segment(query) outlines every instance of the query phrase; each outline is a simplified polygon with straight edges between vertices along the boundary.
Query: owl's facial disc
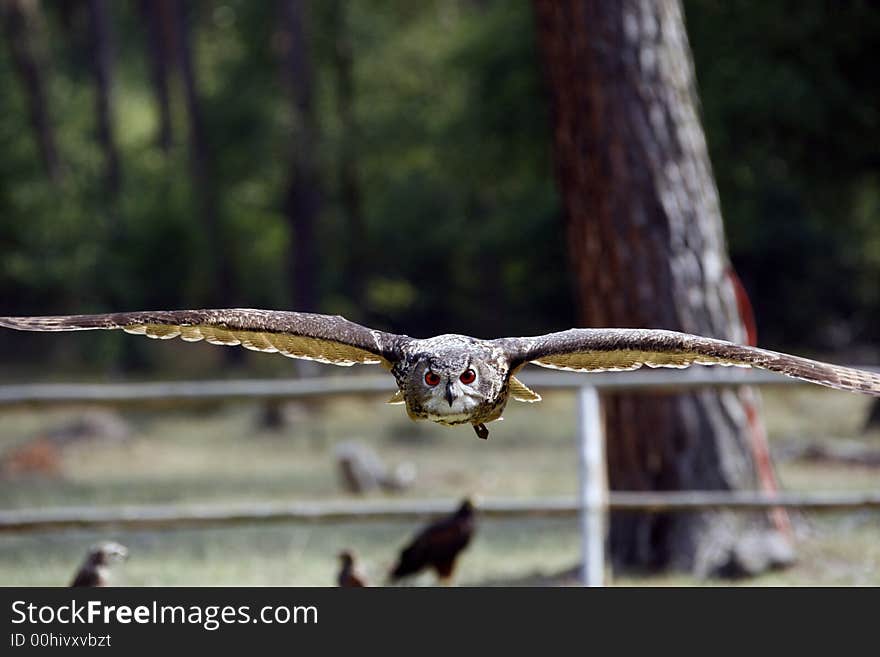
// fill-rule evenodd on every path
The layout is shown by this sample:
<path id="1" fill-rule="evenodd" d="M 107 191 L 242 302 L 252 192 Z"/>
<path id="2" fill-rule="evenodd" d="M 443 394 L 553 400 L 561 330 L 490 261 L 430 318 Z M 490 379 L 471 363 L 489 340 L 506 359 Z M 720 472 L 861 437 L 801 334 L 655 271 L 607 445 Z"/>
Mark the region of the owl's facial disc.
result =
<path id="1" fill-rule="evenodd" d="M 450 407 L 452 407 L 456 399 L 466 392 L 464 388 L 476 382 L 477 374 L 473 368 L 468 367 L 459 374 L 456 383 L 456 378 L 451 372 L 447 372 L 443 375 L 439 374 L 429 365 L 424 374 L 424 382 L 430 388 L 436 388 L 443 384 L 443 394 Z"/>
<path id="2" fill-rule="evenodd" d="M 469 363 L 463 363 L 456 367 L 451 367 L 447 364 L 442 365 L 426 361 L 421 379 L 426 393 L 423 406 L 430 419 L 450 421 L 466 421 L 484 400 L 476 385 L 478 376 L 475 368 L 471 367 Z"/>

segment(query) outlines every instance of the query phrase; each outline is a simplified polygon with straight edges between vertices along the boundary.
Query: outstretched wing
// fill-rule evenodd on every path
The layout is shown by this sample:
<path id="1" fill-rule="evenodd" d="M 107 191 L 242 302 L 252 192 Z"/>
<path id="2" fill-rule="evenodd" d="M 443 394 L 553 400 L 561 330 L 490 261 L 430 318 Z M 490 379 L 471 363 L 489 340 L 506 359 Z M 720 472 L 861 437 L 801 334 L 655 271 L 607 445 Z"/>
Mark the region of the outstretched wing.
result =
<path id="1" fill-rule="evenodd" d="M 292 312 L 248 309 L 216 309 L 208 310 L 153 311 L 106 314 L 34 317 L 0 317 L 0 326 L 21 330 L 38 331 L 59 331 L 105 329 L 120 329 L 130 333 L 161 339 L 180 338 L 186 341 L 204 341 L 221 345 L 240 345 L 251 350 L 280 353 L 289 357 L 347 366 L 359 363 L 375 363 L 389 367 L 398 357 L 400 345 L 409 338 L 370 329 L 337 316 Z"/>
<path id="2" fill-rule="evenodd" d="M 751 367 L 764 369 L 829 387 L 880 396 L 880 374 L 816 361 L 753 347 L 744 346 L 725 341 L 665 330 L 603 328 L 599 329 L 576 329 L 534 337 L 516 338 L 505 338 L 498 341 L 508 352 L 514 369 L 528 362 L 547 368 L 578 371 L 608 371 L 631 370 L 644 366 L 684 368 L 694 364 Z"/>

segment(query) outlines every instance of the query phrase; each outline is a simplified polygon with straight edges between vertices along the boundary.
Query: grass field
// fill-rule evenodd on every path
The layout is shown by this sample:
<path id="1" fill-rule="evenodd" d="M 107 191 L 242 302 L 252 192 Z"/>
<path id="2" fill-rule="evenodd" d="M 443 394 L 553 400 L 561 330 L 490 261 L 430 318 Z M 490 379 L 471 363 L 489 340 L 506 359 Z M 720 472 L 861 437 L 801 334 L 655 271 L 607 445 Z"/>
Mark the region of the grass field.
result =
<path id="1" fill-rule="evenodd" d="M 289 426 L 281 433 L 257 430 L 258 407 L 232 404 L 209 412 L 130 412 L 124 416 L 131 430 L 128 438 L 80 441 L 64 446 L 57 476 L 0 478 L 0 508 L 19 508 L 78 505 L 314 500 L 342 498 L 332 454 L 338 441 L 358 439 L 376 448 L 388 463 L 414 463 L 418 474 L 415 484 L 402 495 L 420 498 L 461 496 L 470 492 L 485 496 L 523 497 L 573 494 L 577 478 L 573 440 L 574 410 L 572 395 L 558 392 L 534 406 L 512 405 L 487 442 L 477 440 L 469 429 L 453 429 L 409 422 L 401 408 L 369 400 L 344 399 L 288 408 Z M 66 583 L 87 546 L 99 539 L 116 539 L 130 547 L 131 559 L 118 569 L 116 583 L 138 585 L 325 585 L 333 583 L 338 550 L 355 548 L 373 581 L 380 582 L 396 552 L 414 530 L 413 523 L 291 524 L 215 529 L 115 532 L 62 531 L 0 537 L 0 585 L 53 585 Z M 458 580 L 460 584 L 567 584 L 578 557 L 578 530 L 574 519 L 483 520 L 474 544 L 461 561 Z M 794 515 L 799 563 L 791 569 L 744 582 L 750 584 L 880 584 L 880 514 Z M 766 421 L 771 441 L 848 438 L 880 445 L 879 434 L 859 435 L 870 400 L 861 396 L 800 387 L 764 391 Z M 880 490 L 880 469 L 789 463 L 778 466 L 783 487 L 790 490 Z M 19 411 L 4 413 L 0 425 L 0 454 L 78 416 L 75 410 L 47 412 Z M 656 577 L 614 577 L 614 583 L 626 585 L 714 584 L 676 575 Z M 428 574 L 414 582 L 429 585 L 434 579 Z"/>

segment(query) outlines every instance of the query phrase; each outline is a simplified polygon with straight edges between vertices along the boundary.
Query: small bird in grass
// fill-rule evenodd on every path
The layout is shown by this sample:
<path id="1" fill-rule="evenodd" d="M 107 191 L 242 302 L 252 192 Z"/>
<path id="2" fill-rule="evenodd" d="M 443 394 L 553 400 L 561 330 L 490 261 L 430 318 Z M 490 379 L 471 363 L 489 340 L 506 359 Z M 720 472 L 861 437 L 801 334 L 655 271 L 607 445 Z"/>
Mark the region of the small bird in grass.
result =
<path id="1" fill-rule="evenodd" d="M 449 584 L 453 576 L 458 556 L 468 546 L 475 532 L 475 509 L 471 498 L 465 498 L 455 512 L 430 524 L 417 535 L 401 552 L 397 563 L 390 575 L 391 582 L 415 574 L 427 568 L 432 568 L 436 573 L 441 584 Z"/>
<path id="2" fill-rule="evenodd" d="M 337 583 L 339 587 L 364 587 L 368 586 L 367 582 L 363 575 L 358 572 L 354 552 L 346 550 L 339 553 L 339 557 L 341 565 L 337 578 Z"/>
<path id="3" fill-rule="evenodd" d="M 129 555 L 126 547 L 116 542 L 106 540 L 91 547 L 70 586 L 75 587 L 103 587 L 109 585 L 109 567 L 114 563 L 125 559 Z"/>

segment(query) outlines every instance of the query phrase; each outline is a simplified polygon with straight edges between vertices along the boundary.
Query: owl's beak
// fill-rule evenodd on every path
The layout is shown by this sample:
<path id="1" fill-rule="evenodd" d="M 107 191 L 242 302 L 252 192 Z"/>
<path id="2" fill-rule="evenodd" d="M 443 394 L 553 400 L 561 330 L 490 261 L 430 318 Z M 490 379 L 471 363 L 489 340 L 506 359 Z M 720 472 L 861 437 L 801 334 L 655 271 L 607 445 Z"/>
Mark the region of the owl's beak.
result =
<path id="1" fill-rule="evenodd" d="M 453 384 L 451 381 L 447 383 L 445 391 L 445 397 L 450 407 L 452 406 L 454 401 L 458 395 L 456 395 L 453 389 Z"/>

